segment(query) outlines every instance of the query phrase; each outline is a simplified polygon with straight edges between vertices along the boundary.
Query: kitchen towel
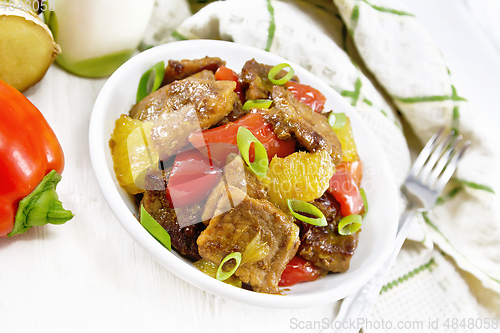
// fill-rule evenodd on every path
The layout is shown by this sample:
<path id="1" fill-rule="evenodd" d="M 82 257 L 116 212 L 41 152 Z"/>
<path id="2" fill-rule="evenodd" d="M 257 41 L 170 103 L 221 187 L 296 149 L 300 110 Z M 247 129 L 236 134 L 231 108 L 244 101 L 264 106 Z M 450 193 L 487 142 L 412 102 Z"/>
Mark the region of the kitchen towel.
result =
<path id="1" fill-rule="evenodd" d="M 467 100 L 453 85 L 453 77 L 441 53 L 419 20 L 397 0 L 335 0 L 293 1 L 259 0 L 251 1 L 233 0 L 212 2 L 184 20 L 180 25 L 162 33 L 162 42 L 183 39 L 220 39 L 248 45 L 275 53 L 300 65 L 323 80 L 351 103 L 379 140 L 391 165 L 394 177 L 398 185 L 402 185 L 411 162 L 410 155 L 419 151 L 424 143 L 442 126 L 473 142 L 454 177 L 439 199 L 436 208 L 431 212 L 418 215 L 407 241 L 390 275 L 373 315 L 381 319 L 395 313 L 380 310 L 389 303 L 395 309 L 409 298 L 418 294 L 422 300 L 450 315 L 476 317 L 500 316 L 500 223 L 497 209 L 498 201 L 493 184 L 498 183 L 497 158 L 489 139 L 474 120 L 474 112 Z M 432 306 L 421 306 L 411 314 L 424 318 L 433 318 L 440 313 L 432 310 Z M 462 299 L 446 297 L 437 298 L 425 297 L 429 290 L 438 286 L 448 296 L 458 294 L 463 295 Z M 453 313 L 445 309 L 455 309 Z"/>

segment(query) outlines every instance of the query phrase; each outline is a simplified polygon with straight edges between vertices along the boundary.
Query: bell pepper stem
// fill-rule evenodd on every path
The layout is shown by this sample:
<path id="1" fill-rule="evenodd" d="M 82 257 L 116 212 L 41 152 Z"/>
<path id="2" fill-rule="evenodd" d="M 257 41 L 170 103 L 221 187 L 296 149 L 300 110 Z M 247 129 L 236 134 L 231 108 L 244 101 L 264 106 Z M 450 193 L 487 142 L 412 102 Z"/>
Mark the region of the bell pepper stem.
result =
<path id="1" fill-rule="evenodd" d="M 61 175 L 53 170 L 46 175 L 34 191 L 20 201 L 16 215 L 13 230 L 8 234 L 9 238 L 15 235 L 24 233 L 32 227 L 44 225 L 48 223 L 53 224 L 62 224 L 74 217 L 72 212 L 63 208 L 62 204 L 59 200 L 56 191 L 57 184 L 61 179 Z"/>
<path id="2" fill-rule="evenodd" d="M 47 216 L 50 221 L 49 223 L 54 224 L 62 224 L 73 217 L 73 216 L 72 212 L 64 209 L 63 209 L 61 205 L 61 209 L 52 209 L 52 210 L 48 212 Z"/>

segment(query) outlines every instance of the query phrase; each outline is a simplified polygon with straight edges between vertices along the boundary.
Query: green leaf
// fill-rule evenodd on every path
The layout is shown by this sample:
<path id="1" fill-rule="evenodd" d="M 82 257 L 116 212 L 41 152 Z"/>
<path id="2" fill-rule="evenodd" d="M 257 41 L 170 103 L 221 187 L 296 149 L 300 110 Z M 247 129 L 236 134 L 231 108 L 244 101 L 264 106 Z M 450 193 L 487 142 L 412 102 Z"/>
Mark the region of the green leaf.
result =
<path id="1" fill-rule="evenodd" d="M 141 204 L 140 215 L 140 222 L 143 227 L 159 242 L 166 248 L 171 252 L 171 240 L 170 236 L 166 230 L 147 212 L 145 208 Z"/>

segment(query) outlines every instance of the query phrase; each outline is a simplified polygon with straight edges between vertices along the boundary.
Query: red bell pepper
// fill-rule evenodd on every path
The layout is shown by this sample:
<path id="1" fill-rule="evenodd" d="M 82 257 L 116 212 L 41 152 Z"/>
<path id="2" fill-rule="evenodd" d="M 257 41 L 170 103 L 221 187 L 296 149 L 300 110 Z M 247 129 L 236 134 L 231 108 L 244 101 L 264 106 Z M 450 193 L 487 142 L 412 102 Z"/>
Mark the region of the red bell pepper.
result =
<path id="1" fill-rule="evenodd" d="M 177 208 L 196 203 L 205 199 L 218 182 L 223 170 L 215 166 L 210 159 L 206 157 L 195 148 L 179 153 L 176 157 L 171 171 L 169 176 L 167 188 L 167 199 L 173 206 Z"/>
<path id="2" fill-rule="evenodd" d="M 334 196 L 339 203 L 341 207 L 340 211 L 341 215 L 345 217 L 349 215 L 360 214 L 364 211 L 363 201 L 359 190 L 355 180 L 353 178 L 349 172 L 344 169 L 337 169 L 333 175 L 329 182 L 329 187 L 327 191 Z"/>
<path id="3" fill-rule="evenodd" d="M 295 98 L 301 102 L 307 105 L 316 112 L 320 113 L 323 111 L 326 98 L 321 92 L 314 88 L 310 86 L 296 82 L 292 81 L 288 81 L 285 85 L 286 88 L 293 93 Z"/>
<path id="4" fill-rule="evenodd" d="M 285 157 L 295 151 L 296 140 L 291 140 L 287 141 L 281 140 L 275 135 L 271 125 L 265 122 L 261 114 L 257 112 L 255 113 L 250 113 L 234 121 L 218 127 L 191 134 L 189 140 L 193 146 L 199 149 L 206 155 L 210 155 L 211 159 L 224 164 L 229 153 L 238 153 L 237 140 L 237 133 L 240 125 L 250 130 L 255 137 L 263 144 L 270 160 L 274 156 Z M 253 160 L 252 151 L 250 149 L 250 160 Z M 208 147 L 208 153 L 206 152 Z"/>
<path id="5" fill-rule="evenodd" d="M 362 161 L 360 159 L 351 162 L 347 162 L 343 161 L 337 166 L 337 170 L 343 170 L 351 175 L 351 176 L 355 182 L 359 190 L 360 187 L 361 189 L 361 183 L 363 176 L 363 165 Z"/>
<path id="6" fill-rule="evenodd" d="M 299 256 L 296 256 L 290 260 L 287 265 L 281 276 L 279 284 L 282 287 L 291 286 L 301 282 L 313 281 L 324 275 L 324 273 L 322 269 L 316 266 L 311 262 Z"/>
<path id="7" fill-rule="evenodd" d="M 0 80 L 0 223 L 0 237 L 14 235 L 23 233 L 33 226 L 40 226 L 48 223 L 55 224 L 61 224 L 72 218 L 73 214 L 63 208 L 54 189 L 61 178 L 60 174 L 64 167 L 63 151 L 53 131 L 39 110 L 23 95 L 13 87 Z"/>

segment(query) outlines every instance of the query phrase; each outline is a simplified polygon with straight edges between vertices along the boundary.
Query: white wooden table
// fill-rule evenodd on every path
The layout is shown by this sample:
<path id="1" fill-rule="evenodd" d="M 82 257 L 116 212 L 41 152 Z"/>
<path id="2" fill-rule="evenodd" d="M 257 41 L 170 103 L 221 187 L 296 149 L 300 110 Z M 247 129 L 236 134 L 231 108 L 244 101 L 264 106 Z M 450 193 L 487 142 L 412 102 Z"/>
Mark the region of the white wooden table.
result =
<path id="1" fill-rule="evenodd" d="M 155 262 L 122 228 L 109 209 L 98 187 L 90 163 L 88 148 L 88 127 L 93 104 L 106 79 L 91 80 L 73 76 L 53 65 L 43 80 L 25 93 L 46 117 L 56 133 L 65 151 L 66 165 L 58 192 L 65 206 L 74 212 L 75 218 L 64 225 L 34 228 L 25 234 L 9 239 L 0 239 L 0 332 L 10 333 L 19 332 L 190 332 L 272 332 L 301 331 L 296 324 L 302 321 L 326 321 L 337 313 L 337 303 L 300 310 L 281 310 L 253 307 L 213 296 L 186 283 Z M 482 33 L 476 21 L 468 15 L 460 1 L 450 8 L 452 1 L 440 0 L 404 0 L 428 28 L 441 48 L 456 81 L 457 89 L 475 105 L 481 118 L 490 117 L 500 124 L 498 105 L 492 98 L 500 92 L 500 80 L 491 81 L 491 77 L 500 78 L 500 53 Z"/>

